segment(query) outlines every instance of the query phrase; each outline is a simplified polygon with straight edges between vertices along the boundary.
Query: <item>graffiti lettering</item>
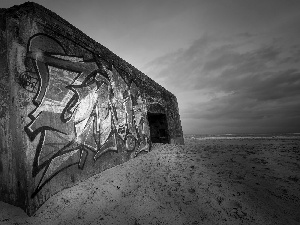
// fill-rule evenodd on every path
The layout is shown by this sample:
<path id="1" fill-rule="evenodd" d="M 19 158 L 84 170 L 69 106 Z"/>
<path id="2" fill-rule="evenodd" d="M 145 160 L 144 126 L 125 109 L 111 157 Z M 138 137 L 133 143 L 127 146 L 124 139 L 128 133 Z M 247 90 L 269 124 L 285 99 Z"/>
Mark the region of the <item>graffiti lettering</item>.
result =
<path id="1" fill-rule="evenodd" d="M 23 81 L 27 77 L 35 77 L 35 86 L 30 82 L 23 82 L 23 87 L 30 91 L 34 91 L 35 95 L 32 101 L 36 108 L 28 115 L 31 121 L 24 129 L 30 141 L 38 140 L 32 168 L 32 175 L 38 181 L 32 198 L 41 190 L 46 183 L 63 170 L 77 164 L 79 169 L 84 169 L 88 154 L 92 154 L 95 161 L 105 153 L 109 151 L 120 152 L 120 145 L 134 158 L 140 151 L 149 151 L 150 133 L 147 117 L 146 103 L 137 86 L 134 82 L 126 83 L 120 75 L 115 67 L 108 68 L 95 57 L 88 61 L 76 56 L 68 55 L 61 44 L 57 40 L 43 34 L 39 34 L 34 36 L 29 40 L 27 58 L 34 67 L 34 72 L 31 67 L 27 73 L 23 74 Z M 26 88 L 26 84 L 32 85 Z"/>

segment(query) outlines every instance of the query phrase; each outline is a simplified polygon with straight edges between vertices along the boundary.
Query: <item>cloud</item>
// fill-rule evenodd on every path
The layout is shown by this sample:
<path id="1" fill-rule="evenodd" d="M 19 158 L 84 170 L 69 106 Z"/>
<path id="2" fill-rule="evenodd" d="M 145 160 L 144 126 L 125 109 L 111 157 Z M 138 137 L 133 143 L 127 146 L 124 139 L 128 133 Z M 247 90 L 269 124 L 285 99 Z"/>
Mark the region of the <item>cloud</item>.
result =
<path id="1" fill-rule="evenodd" d="M 184 129 L 191 130 L 191 119 L 195 123 L 212 131 L 219 129 L 241 132 L 243 129 L 249 132 L 290 130 L 295 132 L 300 126 L 300 83 L 300 66 L 296 63 L 299 59 L 299 45 L 290 46 L 271 41 L 260 44 L 255 44 L 256 35 L 247 34 L 224 37 L 213 38 L 207 35 L 194 42 L 189 48 L 176 51 L 160 57 L 147 64 L 143 70 L 177 96 Z"/>
<path id="2" fill-rule="evenodd" d="M 157 58 L 154 60 L 146 64 L 142 69 L 144 72 L 167 88 L 171 90 L 181 90 L 185 88 L 189 88 L 191 79 L 195 76 L 197 77 L 200 71 L 205 60 L 205 55 L 208 50 L 210 46 L 215 40 L 205 35 L 193 43 L 189 48 L 185 49 L 180 49 L 176 51 Z"/>

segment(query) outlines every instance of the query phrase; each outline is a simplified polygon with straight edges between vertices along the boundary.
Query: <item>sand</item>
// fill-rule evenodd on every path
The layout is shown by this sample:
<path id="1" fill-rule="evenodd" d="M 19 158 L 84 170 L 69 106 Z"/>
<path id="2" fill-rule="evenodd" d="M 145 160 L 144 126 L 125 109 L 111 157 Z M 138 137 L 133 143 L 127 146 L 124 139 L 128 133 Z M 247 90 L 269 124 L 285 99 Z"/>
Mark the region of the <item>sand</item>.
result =
<path id="1" fill-rule="evenodd" d="M 0 224 L 32 224 L 36 225 L 49 224 L 123 224 L 135 225 L 154 224 L 168 224 L 172 225 L 181 224 L 271 224 L 300 224 L 300 141 L 296 139 L 219 139 L 199 140 L 191 138 L 185 138 L 185 146 L 165 145 L 155 145 L 150 153 L 140 156 L 123 164 L 105 171 L 71 188 L 66 189 L 52 197 L 38 210 L 34 216 L 29 217 L 19 208 L 0 202 Z"/>

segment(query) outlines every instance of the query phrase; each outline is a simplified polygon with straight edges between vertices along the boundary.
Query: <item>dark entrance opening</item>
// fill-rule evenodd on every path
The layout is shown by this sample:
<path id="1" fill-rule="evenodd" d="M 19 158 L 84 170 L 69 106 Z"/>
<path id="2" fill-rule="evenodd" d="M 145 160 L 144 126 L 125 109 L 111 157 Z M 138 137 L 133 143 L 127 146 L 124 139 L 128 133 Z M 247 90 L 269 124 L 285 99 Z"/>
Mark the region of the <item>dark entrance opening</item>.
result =
<path id="1" fill-rule="evenodd" d="M 168 130 L 167 119 L 166 114 L 160 113 L 148 113 L 148 118 L 150 129 L 151 142 L 154 143 L 169 143 L 169 135 Z"/>

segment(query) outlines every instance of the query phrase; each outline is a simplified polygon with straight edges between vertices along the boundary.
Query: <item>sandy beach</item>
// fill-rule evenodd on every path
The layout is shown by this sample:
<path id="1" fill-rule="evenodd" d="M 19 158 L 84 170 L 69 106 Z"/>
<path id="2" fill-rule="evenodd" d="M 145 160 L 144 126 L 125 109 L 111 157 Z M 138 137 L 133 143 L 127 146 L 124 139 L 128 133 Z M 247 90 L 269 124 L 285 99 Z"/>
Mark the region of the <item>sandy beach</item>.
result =
<path id="1" fill-rule="evenodd" d="M 52 197 L 38 210 L 34 216 L 29 217 L 19 208 L 0 202 L 0 225 L 16 224 L 20 225 L 27 224 L 38 225 L 49 224 L 85 224 L 126 224 L 130 225 L 159 224 L 179 225 L 184 224 L 256 224 L 266 225 L 283 224 L 300 225 L 300 139 L 287 138 L 245 139 L 198 139 L 186 136 L 184 146 L 154 144 L 152 152 L 140 156 L 123 164 L 105 171 L 71 188 L 66 189 Z"/>

